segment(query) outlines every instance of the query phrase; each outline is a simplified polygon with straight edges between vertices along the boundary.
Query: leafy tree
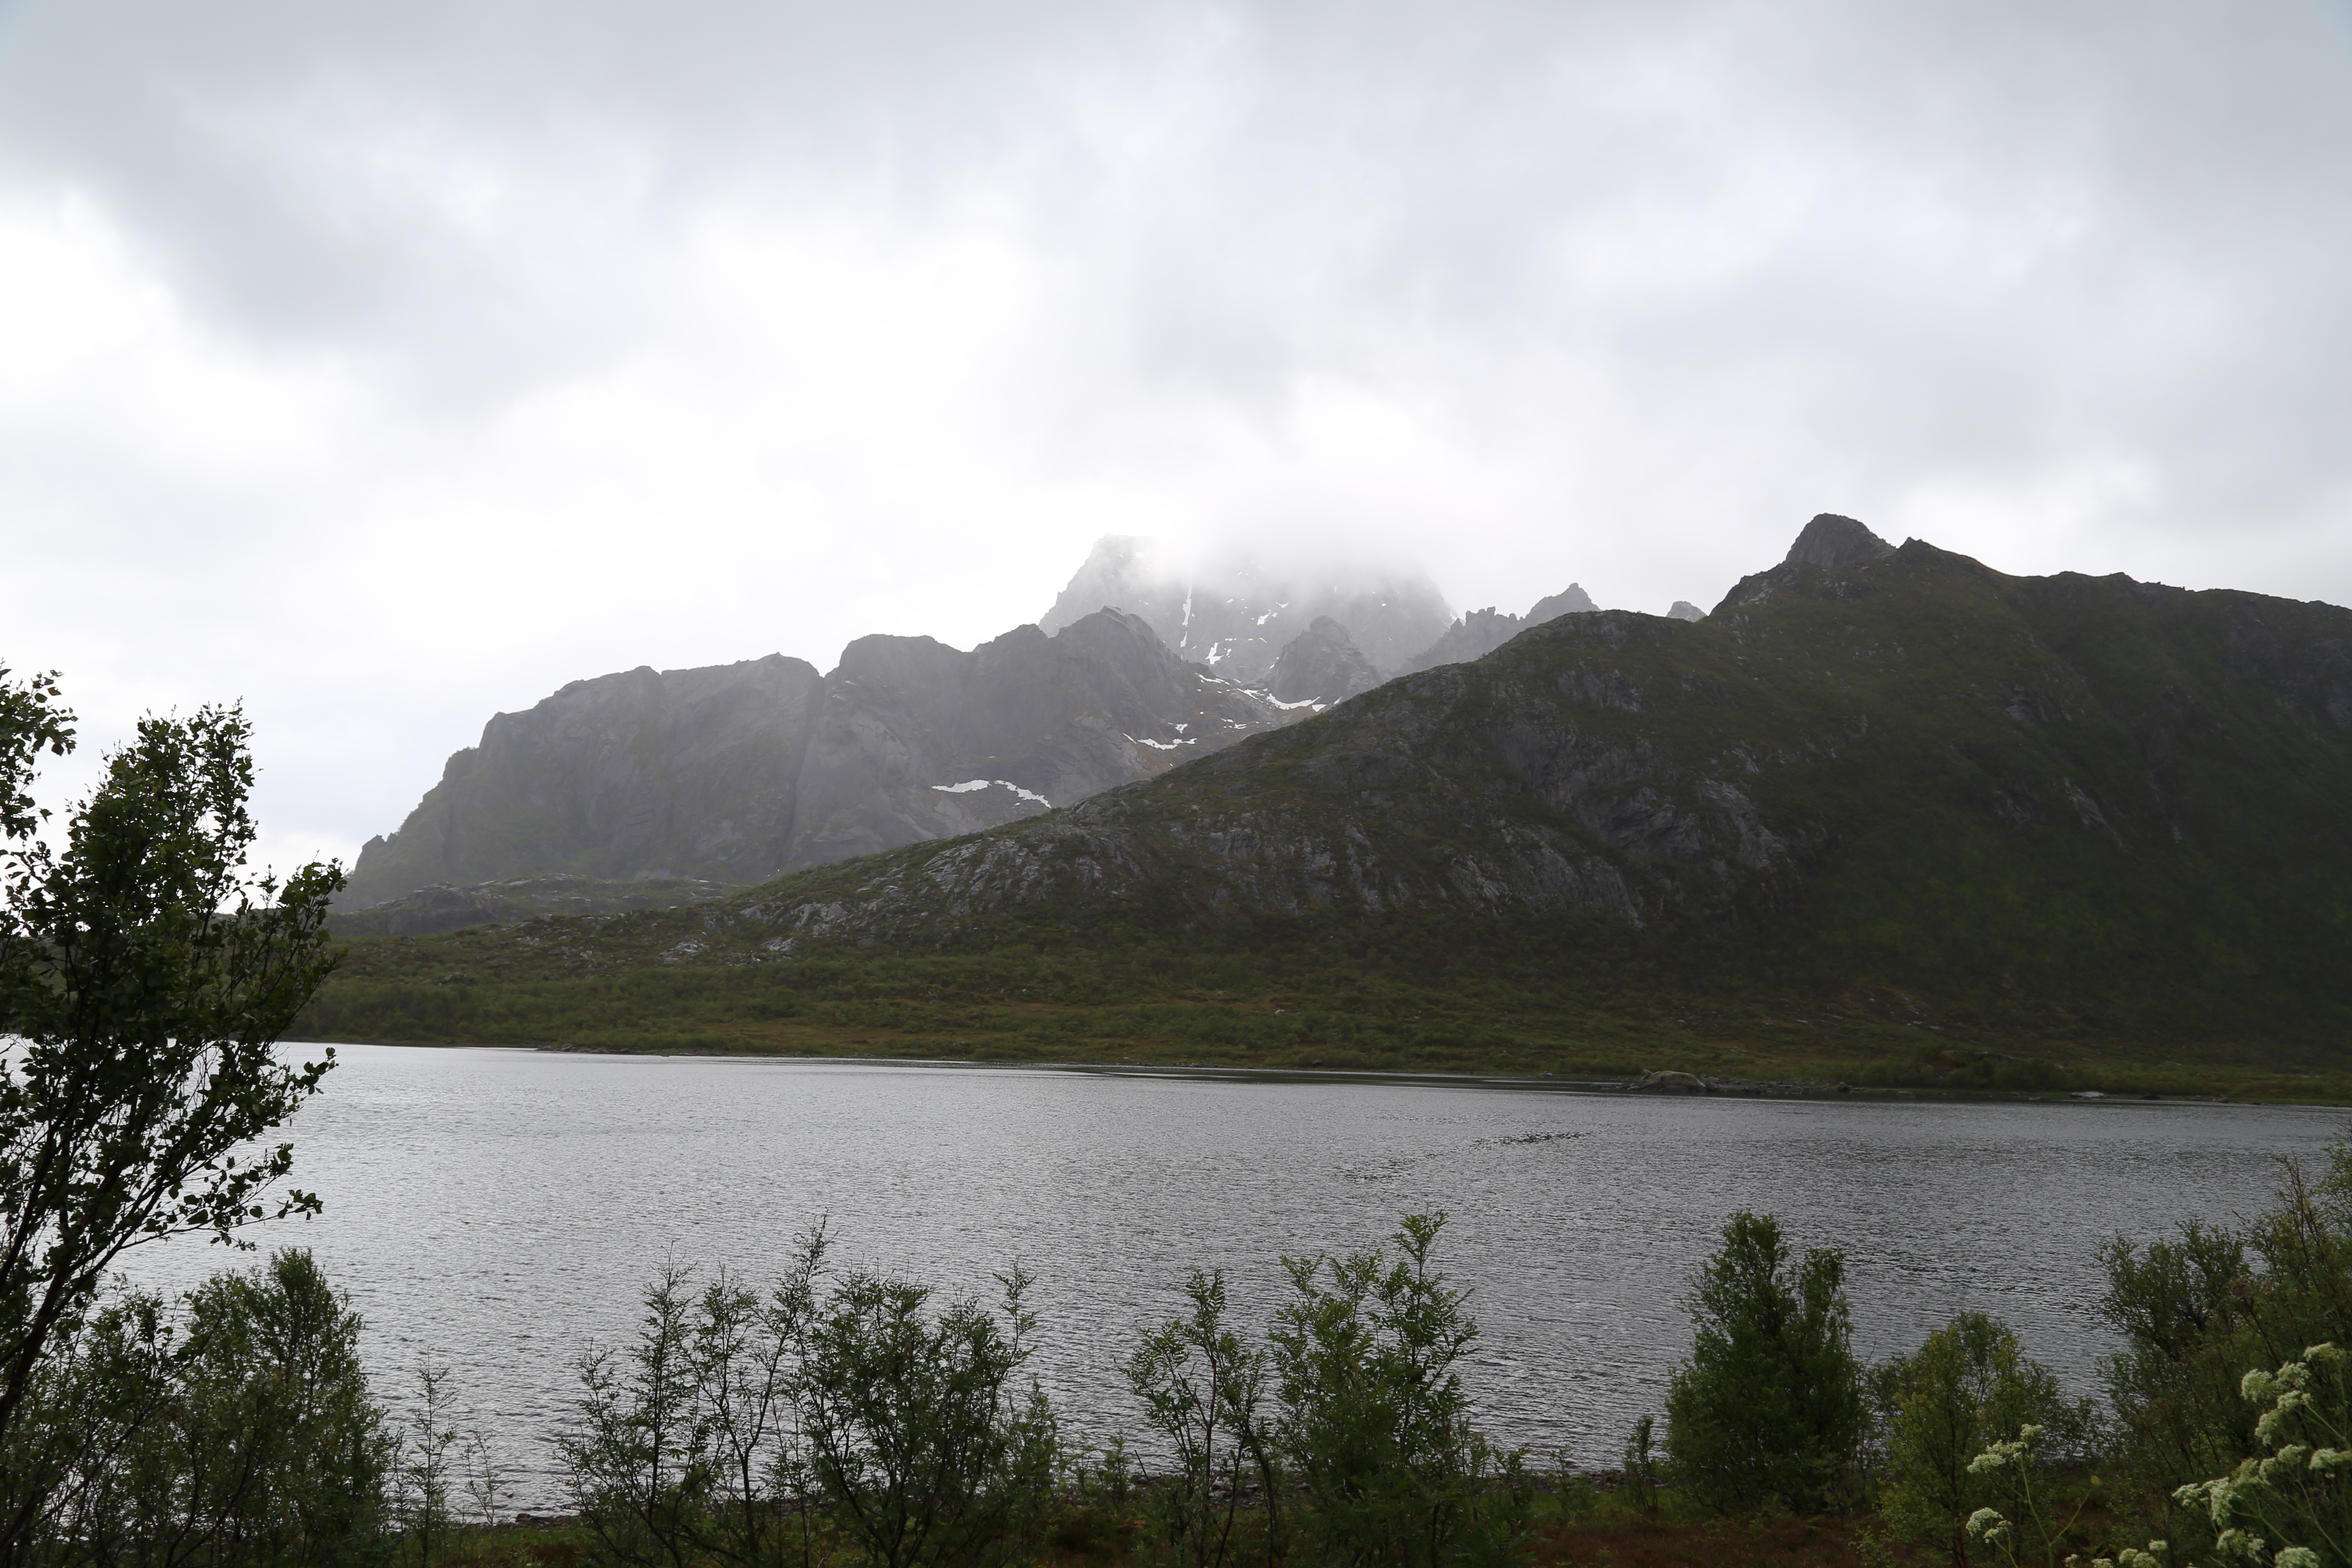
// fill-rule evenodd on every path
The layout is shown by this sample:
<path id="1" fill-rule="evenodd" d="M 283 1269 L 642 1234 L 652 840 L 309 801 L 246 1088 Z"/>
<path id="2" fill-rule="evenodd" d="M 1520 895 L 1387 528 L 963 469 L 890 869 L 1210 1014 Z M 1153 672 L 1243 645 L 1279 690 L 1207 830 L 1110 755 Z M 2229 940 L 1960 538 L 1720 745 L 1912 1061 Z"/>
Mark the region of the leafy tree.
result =
<path id="1" fill-rule="evenodd" d="M 657 1278 L 649 1292 L 638 1342 L 625 1353 L 593 1348 L 581 1358 L 583 1427 L 560 1439 L 576 1509 L 614 1561 L 631 1564 L 686 1564 L 704 1554 L 719 1473 L 711 1450 L 712 1426 L 704 1380 L 695 1360 L 694 1300 L 682 1269 L 673 1266 Z"/>
<path id="2" fill-rule="evenodd" d="M 28 777 L 37 752 L 68 749 L 72 736 L 48 677 L 0 691 L 0 1034 L 18 1037 L 0 1069 L 0 1452 L 23 1455 L 18 1426 L 45 1376 L 45 1360 L 72 1337 L 108 1269 L 128 1247 L 179 1233 L 209 1233 L 223 1240 L 273 1212 L 265 1196 L 292 1168 L 290 1144 L 239 1159 L 235 1152 L 288 1120 L 332 1064 L 280 1065 L 274 1045 L 335 963 L 327 951 L 326 904 L 342 880 L 334 865 L 308 865 L 282 886 L 243 871 L 256 830 L 245 805 L 253 777 L 248 726 L 238 709 L 205 708 L 189 719 L 142 719 L 134 741 L 110 756 L 100 788 L 70 814 L 62 852 L 37 839 Z M 0 1526 L 0 1552 L 21 1550 L 37 1530 L 47 1500 L 37 1488 L 16 1489 Z M 318 1208 L 315 1197 L 291 1191 L 274 1204 L 277 1215 Z"/>
<path id="3" fill-rule="evenodd" d="M 1502 1562 L 1513 1558 L 1526 1529 L 1528 1495 L 1521 1454 L 1498 1450 L 1469 1425 L 1468 1400 L 1455 1365 L 1476 1341 L 1479 1328 L 1465 1309 L 1467 1291 L 1451 1289 L 1429 1261 L 1446 1215 L 1408 1215 L 1394 1238 L 1395 1257 L 1377 1249 L 1342 1258 L 1284 1258 L 1297 1294 L 1280 1311 L 1274 1334 L 1282 1452 L 1306 1494 L 1309 1543 L 1328 1563 L 1388 1563 L 1407 1568 L 1454 1561 Z"/>
<path id="4" fill-rule="evenodd" d="M 286 1250 L 247 1274 L 221 1274 L 184 1298 L 176 1314 L 155 1294 L 130 1291 L 99 1310 L 67 1355 L 52 1359 L 26 1426 L 51 1428 L 35 1451 L 69 1459 L 46 1488 L 49 1511 L 40 1539 L 14 1549 L 12 1561 L 121 1564 L 135 1568 L 236 1563 L 241 1568 L 338 1568 L 376 1560 L 384 1539 L 385 1484 L 394 1448 L 357 1356 L 361 1320 L 327 1284 L 307 1251 Z"/>
<path id="5" fill-rule="evenodd" d="M 929 1286 L 863 1273 L 845 1276 L 811 1319 L 800 1354 L 800 1402 L 813 1473 L 873 1568 L 947 1568 L 1000 1561 L 1018 1551 L 1051 1500 L 1060 1460 L 1052 1412 L 1034 1385 L 1025 1404 L 1014 1399 L 1011 1381 L 1030 1354 L 1034 1318 L 1024 1304 L 1032 1279 L 1017 1268 L 1003 1277 L 1002 1317 L 967 1300 L 933 1313 Z"/>
<path id="6" fill-rule="evenodd" d="M 1979 1457 L 2029 1426 L 2038 1429 L 2039 1440 L 2016 1457 L 2019 1464 L 2078 1455 L 2092 1434 L 2088 1403 L 2067 1401 L 2053 1373 L 2024 1356 L 2013 1331 L 1986 1314 L 1969 1312 L 1930 1333 L 1917 1352 L 1878 1369 L 1870 1380 L 1886 1435 L 1882 1510 L 1894 1531 L 1904 1538 L 1940 1542 L 1960 1568 L 1969 1563 L 1968 1520 L 2002 1497 L 2007 1473 L 1977 1466 Z"/>
<path id="7" fill-rule="evenodd" d="M 427 1360 L 417 1367 L 415 1396 L 394 1468 L 398 1523 L 416 1541 L 419 1568 L 431 1568 L 436 1544 L 446 1544 L 454 1528 L 455 1452 L 462 1437 L 451 1419 L 447 1366 Z"/>
<path id="8" fill-rule="evenodd" d="M 1643 1512 L 1654 1515 L 1657 1510 L 1657 1482 L 1658 1458 L 1655 1449 L 1654 1416 L 1647 1413 L 1639 1417 L 1623 1450 L 1622 1472 L 1626 1491 Z"/>
<path id="9" fill-rule="evenodd" d="M 1810 1249 L 1793 1268 L 1778 1223 L 1773 1217 L 1741 1211 L 1726 1222 L 1721 1247 L 1705 1267 L 1688 1304 L 1696 1332 L 1692 1359 L 1675 1373 L 1666 1400 L 1668 1453 L 1675 1478 L 1705 1504 L 1719 1511 L 1777 1504 L 1801 1512 L 1823 1510 L 1844 1499 L 1858 1457 L 1865 1427 L 1862 1373 L 1850 1347 L 1850 1313 L 1843 1289 L 1843 1256 L 1835 1250 Z"/>
<path id="10" fill-rule="evenodd" d="M 2182 1478 L 2223 1472 L 2259 1447 L 2254 1431 L 2261 1414 L 2240 1391 L 2246 1368 L 2283 1366 L 2315 1343 L 2352 1344 L 2352 1140 L 2332 1146 L 2327 1167 L 2315 1181 L 2293 1161 L 2281 1161 L 2281 1181 L 2273 1206 L 2240 1227 L 2187 1225 L 2176 1237 L 2136 1247 L 2119 1239 L 2107 1249 L 2108 1289 L 2101 1303 L 2103 1314 L 2123 1338 L 2125 1347 L 2108 1363 L 2105 1380 L 2117 1427 L 2112 1472 L 2147 1516 L 2150 1528 L 2187 1550 L 2205 1551 L 2213 1538 L 2207 1510 L 2182 1507 L 2173 1495 Z"/>
<path id="11" fill-rule="evenodd" d="M 1176 1466 L 1148 1494 L 1178 1562 L 1189 1568 L 1218 1568 L 1228 1557 L 1244 1489 L 1253 1477 L 1260 1483 L 1268 1508 L 1268 1536 L 1278 1535 L 1278 1481 L 1265 1415 L 1266 1357 L 1264 1352 L 1244 1344 L 1226 1321 L 1227 1295 L 1223 1273 L 1194 1269 L 1183 1286 L 1192 1310 L 1163 1324 L 1120 1366 L 1129 1386 L 1172 1449 Z"/>

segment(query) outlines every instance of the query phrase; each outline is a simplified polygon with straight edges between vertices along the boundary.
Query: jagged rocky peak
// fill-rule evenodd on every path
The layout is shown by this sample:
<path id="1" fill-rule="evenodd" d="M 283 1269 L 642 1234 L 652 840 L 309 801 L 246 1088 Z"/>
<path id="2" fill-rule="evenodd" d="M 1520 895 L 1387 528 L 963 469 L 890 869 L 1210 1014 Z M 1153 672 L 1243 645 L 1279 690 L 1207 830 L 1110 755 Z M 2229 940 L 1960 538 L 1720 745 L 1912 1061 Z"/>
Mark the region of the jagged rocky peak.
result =
<path id="1" fill-rule="evenodd" d="M 1442 634 L 1453 614 L 1425 573 L 1384 571 L 1360 562 L 1325 561 L 1289 570 L 1239 552 L 1213 557 L 1188 567 L 1150 539 L 1108 535 L 1100 540 L 1038 625 L 1050 634 L 1105 606 L 1123 610 L 1144 620 L 1180 658 L 1245 686 L 1263 686 L 1283 648 L 1323 616 L 1339 623 L 1365 659 L 1379 669 L 1391 669 Z"/>
<path id="2" fill-rule="evenodd" d="M 1705 619 L 1706 612 L 1689 601 L 1677 599 L 1667 612 L 1668 618 L 1684 621 L 1694 622 Z"/>
<path id="3" fill-rule="evenodd" d="M 1805 563 L 1830 569 L 1843 568 L 1895 553 L 1895 548 L 1856 520 L 1836 514 L 1822 513 L 1813 517 L 1797 537 L 1785 559 L 1787 563 Z"/>
<path id="4" fill-rule="evenodd" d="M 1566 615 L 1596 613 L 1599 607 L 1580 585 L 1572 583 L 1565 589 L 1538 601 L 1525 616 L 1500 613 L 1493 606 L 1472 611 L 1452 624 L 1437 640 L 1402 664 L 1399 673 L 1410 673 L 1444 665 L 1468 662 L 1494 651 L 1523 631 Z"/>
<path id="5" fill-rule="evenodd" d="M 1355 645 L 1345 626 L 1327 616 L 1319 616 L 1282 649 L 1271 671 L 1271 694 L 1277 702 L 1287 704 L 1309 703 L 1319 710 L 1380 686 L 1383 677 Z"/>
<path id="6" fill-rule="evenodd" d="M 1026 625 L 967 652 L 923 637 L 875 636 L 853 641 L 831 673 L 781 657 L 719 668 L 661 672 L 646 668 L 570 684 L 527 711 L 493 717 L 478 746 L 459 752 L 396 834 L 370 840 L 337 907 L 344 913 L 446 884 L 448 889 L 387 913 L 384 921 L 479 923 L 517 904 L 512 890 L 478 895 L 463 889 L 563 873 L 609 881 L 655 875 L 734 884 L 759 882 L 787 869 L 1001 825 L 1142 778 L 1299 715 L 1177 658 L 1142 616 L 1099 608 L 1049 634 Z"/>

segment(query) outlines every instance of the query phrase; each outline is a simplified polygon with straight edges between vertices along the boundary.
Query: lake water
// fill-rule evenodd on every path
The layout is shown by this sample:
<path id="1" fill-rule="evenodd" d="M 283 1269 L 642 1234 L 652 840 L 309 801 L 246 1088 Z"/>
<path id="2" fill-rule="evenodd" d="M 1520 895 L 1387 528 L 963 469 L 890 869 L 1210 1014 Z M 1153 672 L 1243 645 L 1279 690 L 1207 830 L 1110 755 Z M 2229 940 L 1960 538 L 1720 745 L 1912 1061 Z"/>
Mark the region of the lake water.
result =
<path id="1" fill-rule="evenodd" d="M 1016 1258 L 1036 1276 L 1044 1349 L 1034 1364 L 1070 1425 L 1091 1440 L 1136 1424 L 1114 1367 L 1143 1325 L 1171 1314 L 1184 1269 L 1223 1266 L 1245 1320 L 1263 1324 L 1286 1287 L 1277 1257 L 1377 1243 L 1409 1212 L 1448 1210 L 1442 1258 L 1486 1330 L 1470 1383 L 1496 1435 L 1595 1466 L 1612 1462 L 1635 1415 L 1654 1409 L 1690 1336 L 1680 1301 L 1727 1214 L 1743 1207 L 1779 1215 L 1795 1244 L 1845 1249 L 1858 1349 L 1874 1359 L 1905 1349 L 1962 1308 L 1996 1313 L 2082 1393 L 2114 1344 L 2096 1316 L 2102 1243 L 2251 1213 L 2267 1203 L 2278 1154 L 2314 1157 L 2346 1127 L 2342 1110 L 2132 1102 L 1978 1103 L 1644 1097 L 1507 1087 L 346 1047 L 325 1090 L 294 1123 L 298 1184 L 325 1197 L 324 1217 L 257 1231 L 266 1245 L 308 1245 L 367 1319 L 367 1352 L 381 1391 L 397 1396 L 419 1357 L 446 1361 L 479 1422 L 528 1469 L 520 1501 L 553 1503 L 545 1438 L 568 1418 L 579 1348 L 632 1334 L 645 1279 L 667 1260 L 772 1277 L 803 1226 L 828 1215 L 843 1264 L 901 1271 L 974 1292 Z M 136 1277 L 174 1288 L 239 1260 L 187 1238 L 134 1254 Z"/>

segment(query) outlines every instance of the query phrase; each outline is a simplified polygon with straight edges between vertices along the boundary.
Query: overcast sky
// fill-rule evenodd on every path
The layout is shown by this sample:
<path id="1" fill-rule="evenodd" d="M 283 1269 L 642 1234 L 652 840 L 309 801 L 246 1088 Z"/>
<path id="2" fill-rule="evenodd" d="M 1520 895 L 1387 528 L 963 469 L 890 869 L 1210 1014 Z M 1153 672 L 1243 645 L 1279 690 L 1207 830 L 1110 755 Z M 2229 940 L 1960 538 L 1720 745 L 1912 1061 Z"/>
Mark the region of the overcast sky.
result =
<path id="1" fill-rule="evenodd" d="M 143 710 L 242 697 L 257 721 L 272 855 L 342 854 L 394 826 L 483 721 L 584 675 L 792 653 L 826 668 L 855 635 L 920 631 L 964 647 L 1040 615 L 1097 534 L 1117 531 L 1418 560 L 1459 607 L 1519 609 L 1575 579 L 1610 607 L 1712 602 L 1826 509 L 2027 574 L 2074 569 L 2352 604 L 2352 4 L 1447 1 L 1444 4 L 775 3 L 0 0 L 0 662 L 62 670 L 94 753 Z"/>

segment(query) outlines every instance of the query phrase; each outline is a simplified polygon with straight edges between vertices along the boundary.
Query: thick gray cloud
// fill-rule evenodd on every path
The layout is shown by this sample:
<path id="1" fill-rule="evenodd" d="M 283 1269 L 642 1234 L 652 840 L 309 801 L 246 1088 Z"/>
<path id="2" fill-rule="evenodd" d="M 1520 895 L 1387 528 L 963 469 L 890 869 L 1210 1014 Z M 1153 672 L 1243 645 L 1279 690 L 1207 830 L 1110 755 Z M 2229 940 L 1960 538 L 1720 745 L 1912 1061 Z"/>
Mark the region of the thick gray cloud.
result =
<path id="1" fill-rule="evenodd" d="M 926 631 L 965 645 L 1041 611 L 1093 536 L 1114 531 L 1423 560 L 1459 605 L 1517 608 L 1576 578 L 1605 603 L 1660 610 L 1775 559 L 1806 515 L 1838 509 L 2021 572 L 2076 569 L 2352 601 L 2352 311 L 2340 279 L 2352 232 L 2352 7 L 2331 5 L 1704 4 L 1204 5 L 253 4 L 21 0 L 0 11 L 0 505 L 13 587 L 6 661 L 64 668 L 98 737 L 144 708 L 243 694 L 260 721 L 278 851 L 341 850 L 390 824 L 488 714 L 604 669 L 795 652 L 821 663 L 865 630 Z"/>

